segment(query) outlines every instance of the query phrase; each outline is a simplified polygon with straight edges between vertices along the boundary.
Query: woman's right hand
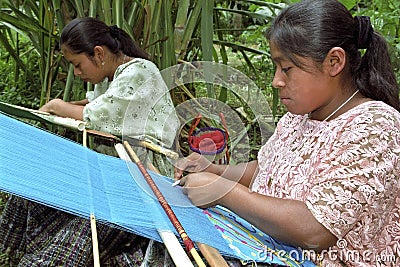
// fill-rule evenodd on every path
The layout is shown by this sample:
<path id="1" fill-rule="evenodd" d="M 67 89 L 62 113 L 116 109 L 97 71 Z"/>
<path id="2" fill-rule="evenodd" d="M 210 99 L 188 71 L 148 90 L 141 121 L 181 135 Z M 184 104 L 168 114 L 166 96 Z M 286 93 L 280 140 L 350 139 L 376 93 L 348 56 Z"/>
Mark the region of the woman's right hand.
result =
<path id="1" fill-rule="evenodd" d="M 190 155 L 177 161 L 175 164 L 175 168 L 174 177 L 176 180 L 181 179 L 184 171 L 191 172 L 202 172 L 207 171 L 211 172 L 210 169 L 214 164 L 210 162 L 207 158 L 200 154 L 196 153 L 191 153 Z"/>

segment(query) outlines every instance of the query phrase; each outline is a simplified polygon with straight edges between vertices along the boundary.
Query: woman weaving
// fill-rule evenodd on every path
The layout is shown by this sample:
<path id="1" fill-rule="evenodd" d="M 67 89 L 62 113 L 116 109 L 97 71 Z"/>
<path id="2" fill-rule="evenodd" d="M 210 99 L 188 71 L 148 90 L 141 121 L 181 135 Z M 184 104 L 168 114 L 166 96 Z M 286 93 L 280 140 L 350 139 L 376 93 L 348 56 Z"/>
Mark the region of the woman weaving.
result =
<path id="1" fill-rule="evenodd" d="M 148 55 L 131 39 L 127 33 L 114 25 L 109 27 L 101 21 L 90 18 L 80 18 L 72 21 L 63 31 L 61 35 L 61 48 L 64 58 L 74 66 L 74 74 L 84 81 L 95 84 L 94 91 L 87 92 L 87 98 L 80 101 L 66 102 L 60 99 L 53 99 L 39 109 L 60 116 L 83 120 L 88 123 L 88 128 L 120 136 L 124 135 L 140 140 L 144 139 L 169 148 L 173 143 L 179 123 L 168 89 L 155 64 L 148 60 Z M 148 107 L 152 108 L 151 113 L 147 114 L 144 110 L 150 111 Z M 142 129 L 139 125 L 146 125 L 146 129 Z"/>
<path id="2" fill-rule="evenodd" d="M 88 92 L 86 100 L 68 103 L 55 98 L 40 109 L 61 116 L 87 121 L 90 128 L 113 134 L 148 140 L 168 147 L 172 146 L 179 124 L 168 89 L 157 68 L 148 58 L 146 53 L 138 47 L 126 32 L 116 26 L 108 26 L 103 22 L 93 18 L 78 18 L 70 22 L 61 33 L 61 49 L 65 59 L 74 65 L 74 74 L 85 81 L 95 84 L 94 92 Z M 0 219 L 0 251 L 8 251 L 14 262 L 20 266 L 93 266 L 92 247 L 90 221 L 13 196 L 11 196 Z M 100 259 L 103 266 L 138 266 L 152 262 L 152 266 L 169 266 L 172 262 L 161 244 L 98 223 L 97 228 L 99 241 Z M 146 107 L 154 107 L 152 114 L 141 112 Z M 149 127 L 143 132 L 135 130 L 141 128 L 136 125 L 145 125 Z M 153 162 L 157 156 L 153 155 Z M 174 166 L 170 166 L 171 172 Z"/>
<path id="3" fill-rule="evenodd" d="M 400 266 L 399 242 L 400 238 L 400 118 L 399 89 L 391 66 L 386 42 L 373 28 L 368 17 L 353 17 L 341 3 L 335 0 L 300 1 L 284 10 L 273 22 L 267 34 L 270 43 L 271 55 L 277 69 L 271 85 L 279 89 L 280 99 L 289 112 L 280 119 L 274 134 L 259 151 L 258 160 L 233 166 L 212 164 L 201 155 L 193 154 L 177 163 L 175 178 L 179 179 L 184 191 L 195 205 L 206 207 L 219 204 L 226 207 L 278 240 L 309 250 L 321 252 L 321 266 Z M 193 172 L 183 177 L 183 171 Z M 359 49 L 366 49 L 363 56 Z"/>

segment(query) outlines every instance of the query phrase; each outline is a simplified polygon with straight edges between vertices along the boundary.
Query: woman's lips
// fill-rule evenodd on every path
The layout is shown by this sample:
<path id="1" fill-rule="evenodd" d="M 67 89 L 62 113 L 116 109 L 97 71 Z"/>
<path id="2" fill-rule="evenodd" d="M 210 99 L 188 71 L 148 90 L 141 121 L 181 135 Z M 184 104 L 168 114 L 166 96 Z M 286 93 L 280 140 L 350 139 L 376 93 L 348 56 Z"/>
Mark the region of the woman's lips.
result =
<path id="1" fill-rule="evenodd" d="M 290 102 L 290 98 L 282 97 L 280 99 L 282 104 L 285 105 L 286 105 Z"/>

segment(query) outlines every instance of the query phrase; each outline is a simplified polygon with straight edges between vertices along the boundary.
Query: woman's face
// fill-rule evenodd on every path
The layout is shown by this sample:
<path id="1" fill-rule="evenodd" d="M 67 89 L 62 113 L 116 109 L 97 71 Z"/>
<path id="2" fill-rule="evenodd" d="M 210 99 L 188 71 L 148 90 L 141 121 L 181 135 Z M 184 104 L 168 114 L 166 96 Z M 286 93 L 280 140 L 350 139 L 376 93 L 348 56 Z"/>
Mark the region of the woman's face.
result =
<path id="1" fill-rule="evenodd" d="M 303 115 L 312 112 L 318 112 L 324 109 L 330 109 L 329 105 L 331 104 L 332 100 L 336 98 L 337 93 L 332 84 L 331 77 L 327 71 L 324 71 L 324 62 L 322 68 L 317 68 L 311 59 L 303 58 L 299 58 L 303 64 L 305 64 L 307 71 L 304 70 L 298 67 L 281 52 L 273 42 L 270 43 L 270 48 L 272 59 L 276 66 L 276 70 L 272 84 L 275 88 L 279 89 L 280 102 L 285 105 L 288 111 L 295 114 Z"/>
<path id="2" fill-rule="evenodd" d="M 102 70 L 101 66 L 102 66 L 100 61 L 97 57 L 89 58 L 85 53 L 76 54 L 72 53 L 68 47 L 62 45 L 61 49 L 64 56 L 67 61 L 71 63 L 74 67 L 74 75 L 80 77 L 83 81 L 93 83 L 91 84 L 96 84 L 103 81 L 105 77 Z"/>

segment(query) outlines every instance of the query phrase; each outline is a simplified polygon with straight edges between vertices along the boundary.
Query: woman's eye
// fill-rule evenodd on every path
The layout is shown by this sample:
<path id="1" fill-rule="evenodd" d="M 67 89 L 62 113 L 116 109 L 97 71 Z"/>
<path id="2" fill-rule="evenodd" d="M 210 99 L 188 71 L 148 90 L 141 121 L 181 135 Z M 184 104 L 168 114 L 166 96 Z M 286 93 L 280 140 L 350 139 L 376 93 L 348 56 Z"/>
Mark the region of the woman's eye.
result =
<path id="1" fill-rule="evenodd" d="M 288 67 L 287 68 L 283 68 L 280 70 L 284 73 L 287 73 L 291 68 L 292 67 Z"/>

